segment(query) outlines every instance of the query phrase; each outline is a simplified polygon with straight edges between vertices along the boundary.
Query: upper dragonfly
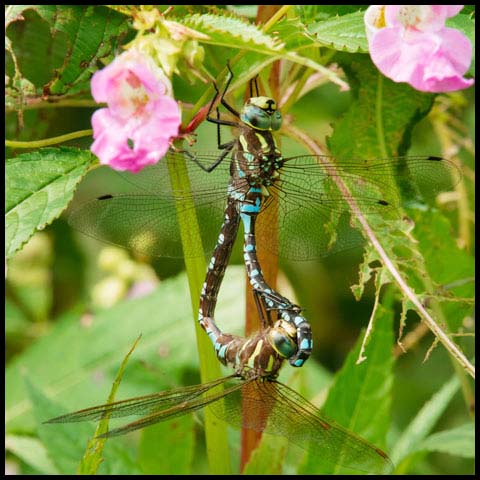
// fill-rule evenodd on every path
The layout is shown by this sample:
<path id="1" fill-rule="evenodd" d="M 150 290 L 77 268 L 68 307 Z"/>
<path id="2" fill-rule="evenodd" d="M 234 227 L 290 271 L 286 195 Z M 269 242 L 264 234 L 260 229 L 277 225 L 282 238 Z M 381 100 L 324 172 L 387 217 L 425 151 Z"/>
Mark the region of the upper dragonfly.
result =
<path id="1" fill-rule="evenodd" d="M 399 190 L 391 185 L 394 178 L 417 195 L 429 198 L 458 182 L 459 173 L 454 165 L 437 157 L 403 157 L 370 161 L 336 160 L 328 157 L 307 155 L 283 158 L 272 134 L 282 126 L 282 117 L 274 99 L 256 94 L 238 111 L 226 101 L 225 96 L 233 76 L 231 72 L 222 94 L 217 88 L 206 118 L 217 125 L 217 142 L 220 153 L 213 155 L 191 151 L 169 152 L 168 158 L 136 174 L 122 174 L 129 186 L 139 187 L 141 194 L 104 195 L 83 205 L 72 213 L 69 223 L 89 235 L 148 255 L 165 256 L 190 256 L 192 252 L 182 252 L 176 206 L 186 197 L 190 198 L 198 216 L 203 245 L 207 251 L 214 250 L 209 263 L 200 301 L 199 322 L 204 328 L 207 321 L 213 318 L 219 288 L 241 223 L 244 228 L 243 256 L 258 308 L 292 324 L 297 330 L 298 352 L 288 359 L 293 366 L 302 366 L 311 353 L 312 346 L 310 326 L 302 314 L 302 309 L 283 296 L 265 282 L 257 255 L 257 248 L 269 248 L 282 255 L 297 259 L 306 259 L 353 247 L 362 241 L 361 235 L 351 228 L 349 213 L 352 202 L 366 215 L 380 214 L 393 215 L 400 204 Z M 167 163 L 176 161 L 186 159 L 192 191 L 171 190 Z M 267 225 L 279 221 L 278 235 L 258 236 L 255 226 L 258 215 L 263 217 Z M 221 143 L 220 126 L 236 127 L 239 133 L 232 141 Z M 217 108 L 217 116 L 211 115 L 217 99 L 235 117 L 235 121 L 222 119 Z M 335 234 L 335 242 L 318 231 L 328 225 Z M 270 207 L 275 194 L 279 199 L 279 211 Z M 339 177 L 348 190 L 338 188 Z M 225 160 L 231 152 L 231 161 Z"/>

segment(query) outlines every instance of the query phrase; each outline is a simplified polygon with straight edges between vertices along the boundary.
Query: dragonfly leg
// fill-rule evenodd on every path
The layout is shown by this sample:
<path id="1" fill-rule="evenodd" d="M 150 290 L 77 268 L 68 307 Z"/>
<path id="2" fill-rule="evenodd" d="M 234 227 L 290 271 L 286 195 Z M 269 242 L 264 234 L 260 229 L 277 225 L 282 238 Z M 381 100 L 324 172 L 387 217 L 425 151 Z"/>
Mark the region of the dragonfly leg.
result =
<path id="1" fill-rule="evenodd" d="M 253 290 L 253 295 L 259 317 L 262 330 L 264 330 L 274 325 L 274 320 L 272 319 L 271 310 L 266 308 L 265 302 L 264 302 L 260 292 L 256 290 Z"/>
<path id="2" fill-rule="evenodd" d="M 207 166 L 203 165 L 198 159 L 195 154 L 186 150 L 182 151 L 184 153 L 201 168 L 205 172 L 209 173 L 215 169 L 225 158 L 235 145 L 235 140 L 227 143 L 222 146 L 225 149 L 215 161 L 211 165 Z"/>
<path id="3" fill-rule="evenodd" d="M 231 106 L 228 103 L 225 99 L 225 95 L 228 89 L 233 78 L 233 73 L 228 63 L 227 62 L 227 67 L 229 72 L 228 79 L 226 83 L 225 87 L 221 95 L 215 82 L 212 83 L 216 92 L 210 104 L 209 109 L 207 113 L 206 119 L 211 122 L 219 124 L 225 124 L 234 126 L 238 126 L 238 124 L 233 122 L 227 122 L 223 123 L 224 121 L 219 119 L 218 108 L 217 111 L 217 119 L 211 117 L 211 113 L 215 102 L 220 94 L 220 101 L 223 106 L 233 114 L 236 118 L 240 118 L 239 112 L 237 111 Z"/>
<path id="4" fill-rule="evenodd" d="M 257 81 L 258 77 L 258 75 L 257 75 L 251 79 L 249 83 L 250 91 L 250 97 L 258 97 L 259 95 L 259 90 Z M 255 88 L 255 92 L 253 91 Z"/>
<path id="5" fill-rule="evenodd" d="M 240 117 L 239 113 L 232 107 L 228 104 L 224 97 L 227 91 L 234 76 L 232 71 L 228 62 L 227 61 L 227 66 L 229 73 L 228 79 L 226 84 L 224 90 L 221 95 L 220 100 L 223 106 L 229 110 L 232 114 L 238 118 Z"/>

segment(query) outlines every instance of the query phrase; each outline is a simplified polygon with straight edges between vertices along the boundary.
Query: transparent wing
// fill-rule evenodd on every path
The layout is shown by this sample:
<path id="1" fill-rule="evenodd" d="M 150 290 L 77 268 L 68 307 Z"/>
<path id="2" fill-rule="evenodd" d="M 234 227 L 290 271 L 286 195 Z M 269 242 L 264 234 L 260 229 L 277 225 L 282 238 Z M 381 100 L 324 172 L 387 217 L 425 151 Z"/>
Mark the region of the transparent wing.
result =
<path id="1" fill-rule="evenodd" d="M 305 155 L 285 159 L 280 181 L 271 186 L 271 191 L 279 197 L 278 211 L 271 206 L 275 203 L 270 200 L 265 203 L 261 216 L 267 226 L 279 223 L 278 236 L 272 235 L 272 229 L 266 229 L 257 238 L 258 249 L 267 248 L 285 258 L 302 260 L 319 257 L 363 244 L 362 234 L 351 227 L 350 216 L 353 209 L 357 208 L 365 215 L 398 216 L 402 199 L 431 202 L 439 192 L 452 189 L 461 178 L 460 171 L 452 162 L 436 157 L 401 157 L 366 161 L 361 159 L 337 160 L 331 157 Z M 206 253 L 213 251 L 222 224 L 230 174 L 230 159 L 227 158 L 210 173 L 203 171 L 192 159 L 192 154 L 205 166 L 213 164 L 218 157 L 218 153 L 172 153 L 157 164 L 146 168 L 137 174 L 125 173 L 120 174 L 127 188 L 122 194 L 105 195 L 82 205 L 71 214 L 69 221 L 71 225 L 89 236 L 151 256 L 178 257 L 193 256 L 194 252 L 182 252 L 176 209 L 181 208 L 198 220 L 203 248 Z M 191 193 L 172 188 L 167 160 L 174 163 L 180 159 L 185 160 L 191 186 Z"/>
<path id="2" fill-rule="evenodd" d="M 350 225 L 351 210 L 357 208 L 364 216 L 381 215 L 385 218 L 396 218 L 400 213 L 400 207 L 404 201 L 432 202 L 438 193 L 452 189 L 460 181 L 461 173 L 453 163 L 437 157 L 402 157 L 370 160 L 339 160 L 324 156 L 301 156 L 285 159 L 285 164 L 281 171 L 281 181 L 270 189 L 279 198 L 278 213 L 271 206 L 274 202 L 267 202 L 262 213 L 265 223 L 274 225 L 278 218 L 279 231 L 278 238 L 265 234 L 257 238 L 259 245 L 264 244 L 271 250 L 283 257 L 301 260 L 319 257 L 360 245 L 363 241 L 362 235 Z M 335 234 L 332 242 L 328 229 Z"/>
<path id="3" fill-rule="evenodd" d="M 116 172 L 137 191 L 147 194 L 168 197 L 182 196 L 186 193 L 181 190 L 172 188 L 170 178 L 170 174 L 168 163 L 178 163 L 185 162 L 185 167 L 190 180 L 190 188 L 196 196 L 202 196 L 203 194 L 212 195 L 216 193 L 225 195 L 230 175 L 230 156 L 228 156 L 216 167 L 211 172 L 207 172 L 201 168 L 198 164 L 199 163 L 206 167 L 210 166 L 219 158 L 221 151 L 210 152 L 190 150 L 178 152 L 169 151 L 165 157 L 160 160 L 157 164 L 146 167 L 137 173 L 123 172 Z M 197 164 L 192 158 L 196 158 Z"/>
<path id="4" fill-rule="evenodd" d="M 121 427 L 111 430 L 102 436 L 116 436 L 128 433 L 176 416 L 180 416 L 199 409 L 207 404 L 218 400 L 241 386 L 245 382 L 237 377 L 232 375 L 203 384 L 179 388 L 167 391 L 92 407 L 57 417 L 49 420 L 44 423 L 69 423 L 100 420 L 107 415 L 113 418 L 117 418 L 135 415 L 146 415 L 145 417 Z M 219 391 L 208 392 L 222 384 L 226 384 L 225 388 Z"/>
<path id="5" fill-rule="evenodd" d="M 385 453 L 356 435 L 321 415 L 313 405 L 290 388 L 278 382 L 259 379 L 244 380 L 237 376 L 232 375 L 208 383 L 176 389 L 89 408 L 54 418 L 44 423 L 68 423 L 95 420 L 100 420 L 103 416 L 108 415 L 114 418 L 135 415 L 147 415 L 139 419 L 101 435 L 111 437 L 125 434 L 165 420 L 193 412 L 208 405 L 217 416 L 235 426 L 287 437 L 290 441 L 307 450 L 312 454 L 347 467 L 369 472 L 381 473 L 391 470 L 392 464 Z M 222 384 L 224 388 L 219 391 L 214 388 Z"/>
<path id="6" fill-rule="evenodd" d="M 223 220 L 223 212 L 225 207 L 229 174 L 228 160 L 221 164 L 211 173 L 206 173 L 187 156 L 186 163 L 192 190 L 188 192 L 172 188 L 167 159 L 163 159 L 156 165 L 147 167 L 137 174 L 123 172 L 119 174 L 123 181 L 122 193 L 104 195 L 81 205 L 72 212 L 69 218 L 70 225 L 88 236 L 150 256 L 177 257 L 194 257 L 194 252 L 183 252 L 177 215 L 178 208 L 186 211 L 198 221 L 204 251 L 208 253 L 214 249 Z M 218 155 L 203 155 L 200 160 L 207 165 L 216 159 Z M 169 153 L 168 160 L 174 162 L 184 155 L 180 153 Z"/>
<path id="7" fill-rule="evenodd" d="M 392 469 L 391 461 L 385 453 L 373 445 L 320 414 L 317 408 L 301 396 L 282 383 L 271 381 L 256 380 L 231 393 L 222 402 L 211 404 L 210 408 L 219 417 L 240 428 L 247 428 L 272 434 L 287 437 L 289 441 L 317 456 L 346 467 L 372 473 L 384 473 Z M 246 410 L 249 414 L 243 415 Z"/>

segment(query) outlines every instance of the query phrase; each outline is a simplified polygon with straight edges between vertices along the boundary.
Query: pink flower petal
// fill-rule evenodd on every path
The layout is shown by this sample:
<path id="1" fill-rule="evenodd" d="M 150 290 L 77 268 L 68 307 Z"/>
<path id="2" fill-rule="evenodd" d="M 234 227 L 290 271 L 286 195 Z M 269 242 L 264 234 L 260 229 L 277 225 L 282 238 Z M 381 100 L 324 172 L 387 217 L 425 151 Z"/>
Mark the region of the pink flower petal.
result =
<path id="1" fill-rule="evenodd" d="M 472 46 L 468 38 L 459 31 L 452 28 L 444 28 L 441 36 L 442 40 L 440 50 L 442 55 L 446 57 L 452 64 L 460 75 L 464 75 L 470 66 L 472 55 Z"/>
<path id="2" fill-rule="evenodd" d="M 455 16 L 463 9 L 464 5 L 431 5 L 433 11 L 435 15 L 440 16 L 438 17 L 449 18 Z"/>
<path id="3" fill-rule="evenodd" d="M 421 60 L 432 48 L 432 44 L 428 42 L 422 42 L 420 37 L 417 41 L 414 48 L 404 41 L 400 27 L 381 29 L 374 37 L 370 45 L 370 53 L 372 60 L 380 71 L 386 76 L 397 82 L 408 82 L 415 73 Z"/>
<path id="4" fill-rule="evenodd" d="M 372 19 L 372 12 L 365 20 L 371 58 L 379 70 L 386 76 L 397 82 L 406 82 L 421 91 L 434 92 L 450 91 L 465 88 L 473 84 L 473 80 L 462 78 L 470 65 L 472 53 L 472 47 L 469 40 L 458 30 L 444 27 L 445 19 L 459 12 L 462 8 L 458 6 L 446 6 L 390 5 L 385 7 L 385 23 L 390 26 L 372 30 L 366 23 Z"/>
<path id="5" fill-rule="evenodd" d="M 465 79 L 455 70 L 450 62 L 443 56 L 439 56 L 429 62 L 429 64 L 425 67 L 421 81 L 416 81 L 419 79 L 413 79 L 411 83 L 413 87 L 421 91 L 432 92 L 436 93 L 454 91 L 466 88 L 470 86 L 474 83 L 474 79 Z"/>
<path id="6" fill-rule="evenodd" d="M 417 30 L 435 32 L 440 30 L 444 27 L 446 19 L 456 15 L 464 6 L 448 5 L 385 5 L 385 18 L 387 26 L 401 26 L 404 28 L 412 28 Z"/>
<path id="7" fill-rule="evenodd" d="M 136 172 L 148 165 L 158 162 L 167 152 L 172 138 L 178 135 L 181 118 L 180 110 L 177 102 L 166 94 L 170 88 L 168 80 L 160 69 L 149 59 L 134 51 L 128 51 L 119 56 L 109 65 L 92 77 L 92 94 L 97 101 L 108 102 L 108 108 L 100 109 L 91 117 L 95 140 L 91 147 L 92 152 L 98 156 L 102 164 L 107 164 L 116 169 Z"/>
<path id="8" fill-rule="evenodd" d="M 115 134 L 121 127 L 115 118 L 111 114 L 108 109 L 101 109 L 94 112 L 92 119 L 92 125 L 94 132 L 94 141 L 91 147 L 91 151 L 98 157 L 103 164 L 108 164 L 113 160 L 119 149 L 121 149 L 124 143 L 124 139 L 118 135 Z"/>

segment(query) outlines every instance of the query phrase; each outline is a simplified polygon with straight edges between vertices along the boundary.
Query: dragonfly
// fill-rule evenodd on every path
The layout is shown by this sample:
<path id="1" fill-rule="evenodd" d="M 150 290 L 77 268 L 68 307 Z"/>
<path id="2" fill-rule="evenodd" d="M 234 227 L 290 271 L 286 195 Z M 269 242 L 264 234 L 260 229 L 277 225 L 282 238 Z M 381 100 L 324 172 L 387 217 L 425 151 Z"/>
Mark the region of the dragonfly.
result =
<path id="1" fill-rule="evenodd" d="M 51 419 L 44 423 L 67 423 L 133 416 L 142 417 L 123 426 L 111 430 L 98 437 L 112 437 L 121 435 L 207 407 L 218 417 L 234 426 L 285 437 L 314 456 L 348 468 L 371 473 L 386 473 L 392 470 L 393 466 L 387 454 L 377 447 L 323 415 L 315 406 L 292 389 L 276 379 L 284 361 L 296 353 L 298 347 L 296 329 L 287 321 L 280 319 L 271 326 L 263 329 L 248 339 L 221 332 L 213 321 L 208 321 L 206 326 L 212 338 L 219 346 L 217 357 L 225 365 L 233 367 L 235 373 L 207 383 L 183 387 L 88 408 Z"/>
<path id="2" fill-rule="evenodd" d="M 229 66 L 229 76 L 222 93 L 214 83 L 216 93 L 209 106 L 207 120 L 217 125 L 217 152 L 209 153 L 194 150 L 170 151 L 166 158 L 136 174 L 122 173 L 127 191 L 103 195 L 82 205 L 70 215 L 69 224 L 90 236 L 149 256 L 188 257 L 196 254 L 182 250 L 176 206 L 189 200 L 198 218 L 203 246 L 208 255 L 212 252 L 201 294 L 198 320 L 204 331 L 213 318 L 220 287 L 241 223 L 244 231 L 243 258 L 259 312 L 263 310 L 275 320 L 283 319 L 296 328 L 298 351 L 288 359 L 292 366 L 301 367 L 313 351 L 311 328 L 300 307 L 279 293 L 265 281 L 257 254 L 257 245 L 283 257 L 301 260 L 318 257 L 357 246 L 363 242 L 363 236 L 351 226 L 352 204 L 365 216 L 380 215 L 385 218 L 398 214 L 402 199 L 399 191 L 406 191 L 413 196 L 430 200 L 440 192 L 451 189 L 460 179 L 459 169 L 452 163 L 439 157 L 401 157 L 371 160 L 357 159 L 339 159 L 318 155 L 282 156 L 274 136 L 283 123 L 281 113 L 274 99 L 253 92 L 239 112 L 225 99 L 233 74 Z M 188 191 L 172 188 L 169 178 L 169 164 L 185 162 L 192 189 Z M 260 214 L 268 226 L 278 222 L 278 236 L 268 232 L 258 235 L 255 222 Z M 233 140 L 221 143 L 220 127 L 234 127 L 238 132 Z M 235 120 L 222 118 L 217 107 L 216 116 L 212 113 L 215 102 L 220 102 Z M 319 227 L 335 233 L 334 238 L 319 234 Z M 278 198 L 278 210 L 271 207 Z M 394 187 L 393 179 L 401 188 Z"/>

